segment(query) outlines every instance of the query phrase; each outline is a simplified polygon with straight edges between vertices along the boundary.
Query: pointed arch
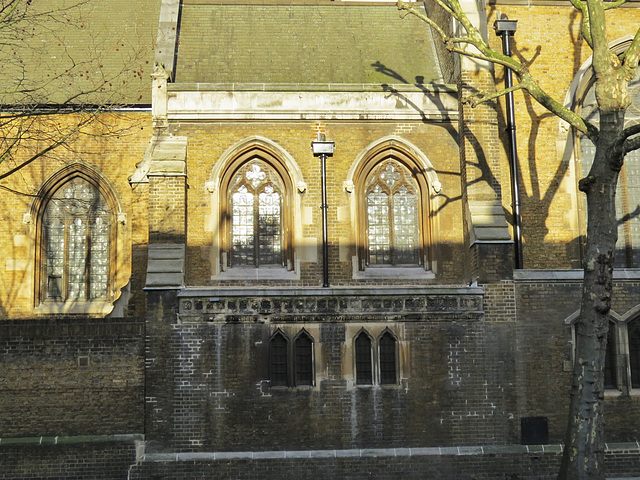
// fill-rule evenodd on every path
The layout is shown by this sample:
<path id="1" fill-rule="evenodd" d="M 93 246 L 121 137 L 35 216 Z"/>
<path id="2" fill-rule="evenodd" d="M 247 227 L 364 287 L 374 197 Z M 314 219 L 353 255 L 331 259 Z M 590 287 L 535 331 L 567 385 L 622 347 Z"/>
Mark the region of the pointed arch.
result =
<path id="1" fill-rule="evenodd" d="M 313 386 L 315 382 L 314 353 L 314 342 L 312 336 L 303 328 L 296 336 L 293 341 L 294 351 L 294 364 L 295 386 Z"/>
<path id="2" fill-rule="evenodd" d="M 356 385 L 374 385 L 374 373 L 373 340 L 369 333 L 363 329 L 356 334 L 354 341 L 355 363 L 355 375 Z"/>
<path id="3" fill-rule="evenodd" d="M 229 168 L 233 163 L 245 158 L 252 153 L 263 156 L 279 167 L 278 169 L 281 175 L 289 177 L 291 185 L 293 185 L 301 192 L 306 191 L 306 185 L 300 168 L 294 158 L 282 147 L 275 142 L 267 138 L 258 135 L 248 137 L 239 141 L 227 149 L 214 164 L 211 171 L 205 186 L 208 192 L 212 193 L 219 187 L 223 172 Z"/>
<path id="4" fill-rule="evenodd" d="M 282 330 L 277 329 L 272 335 L 269 341 L 269 373 L 271 386 L 289 386 L 289 358 L 288 354 L 289 348 L 289 340 Z"/>
<path id="5" fill-rule="evenodd" d="M 109 313 L 123 285 L 119 280 L 123 273 L 119 266 L 122 246 L 118 245 L 120 205 L 109 182 L 96 171 L 82 163 L 74 163 L 61 169 L 51 176 L 42 186 L 31 210 L 35 220 L 34 305 L 44 312 L 59 313 Z"/>
<path id="6" fill-rule="evenodd" d="M 619 220 L 615 259 L 615 268 L 640 268 L 640 218 L 637 214 L 637 207 L 640 202 L 640 194 L 636 193 L 635 185 L 640 181 L 640 150 L 627 154 L 618 182 L 618 192 L 616 198 L 616 213 Z M 595 146 L 586 136 L 573 130 L 565 120 L 559 119 L 559 139 L 565 146 L 561 161 L 569 166 L 569 177 L 575 187 L 574 204 L 574 223 L 579 241 L 580 255 L 584 256 L 586 236 L 586 202 L 578 187 L 579 180 L 587 175 L 591 167 L 595 153 Z M 564 105 L 592 122 L 598 123 L 597 112 L 594 108 L 595 103 L 594 72 L 592 66 L 592 56 L 582 64 L 565 96 Z M 636 91 L 633 95 L 633 103 L 627 113 L 635 112 L 635 121 L 640 120 L 640 77 L 636 77 L 629 86 Z M 626 51 L 633 40 L 633 36 L 626 36 L 615 40 L 608 45 L 617 56 Z"/>
<path id="7" fill-rule="evenodd" d="M 211 230 L 214 235 L 212 253 L 214 276 L 236 267 L 279 267 L 286 272 L 296 272 L 297 257 L 296 246 L 301 244 L 300 203 L 298 195 L 307 189 L 299 167 L 291 155 L 273 141 L 260 136 L 253 136 L 244 139 L 227 149 L 213 167 L 205 188 L 212 196 Z M 259 276 L 266 279 L 270 275 L 279 275 L 273 271 Z"/>
<path id="8" fill-rule="evenodd" d="M 378 346 L 380 370 L 380 385 L 392 385 L 397 384 L 398 374 L 398 343 L 396 335 L 389 329 L 385 328 L 378 338 Z"/>
<path id="9" fill-rule="evenodd" d="M 438 196 L 441 186 L 435 170 L 426 155 L 408 141 L 396 136 L 388 136 L 373 142 L 357 156 L 347 175 L 345 190 L 351 194 L 351 211 L 355 230 L 357 261 L 357 271 L 363 271 L 372 266 L 417 267 L 431 271 L 437 232 L 435 227 Z"/>

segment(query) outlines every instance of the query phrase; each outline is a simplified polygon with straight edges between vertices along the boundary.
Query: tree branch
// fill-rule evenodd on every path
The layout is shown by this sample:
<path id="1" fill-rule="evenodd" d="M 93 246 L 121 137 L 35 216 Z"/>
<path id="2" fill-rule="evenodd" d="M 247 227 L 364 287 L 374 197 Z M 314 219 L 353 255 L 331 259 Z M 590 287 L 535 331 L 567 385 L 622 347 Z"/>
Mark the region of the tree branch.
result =
<path id="1" fill-rule="evenodd" d="M 585 40 L 590 47 L 593 48 L 593 42 L 590 29 L 589 14 L 586 2 L 582 0 L 570 0 L 572 4 L 582 15 L 580 29 L 582 35 Z"/>
<path id="2" fill-rule="evenodd" d="M 593 51 L 593 66 L 596 78 L 603 76 L 611 76 L 615 68 L 620 65 L 620 60 L 611 50 L 608 43 L 605 19 L 603 0 L 589 0 L 587 3 L 587 9 L 588 17 L 583 18 L 583 24 L 588 21 L 592 42 L 590 45 Z"/>
<path id="3" fill-rule="evenodd" d="M 446 46 L 451 52 L 499 65 L 512 70 L 518 78 L 518 84 L 510 91 L 525 90 L 539 103 L 550 111 L 593 140 L 597 138 L 598 130 L 594 125 L 588 123 L 577 114 L 552 98 L 530 75 L 528 71 L 528 66 L 512 58 L 492 49 L 482 37 L 479 31 L 471 22 L 462 9 L 458 0 L 450 0 L 446 11 L 461 24 L 468 35 L 463 39 L 449 37 L 425 12 L 409 4 L 402 0 L 398 0 L 398 9 L 406 11 L 433 26 L 440 35 Z M 478 103 L 496 98 L 509 92 L 504 90 L 495 94 L 482 93 L 481 99 Z M 470 51 L 455 45 L 460 43 L 465 43 L 476 48 L 478 52 Z M 571 0 L 579 10 L 584 2 L 580 0 Z M 468 101 L 473 105 L 474 99 Z M 442 0 L 435 0 L 440 4 Z"/>
<path id="4" fill-rule="evenodd" d="M 640 27 L 636 32 L 634 37 L 629 47 L 621 56 L 621 60 L 626 71 L 625 77 L 628 81 L 632 81 L 635 77 L 639 68 L 638 66 L 640 59 Z"/>
<path id="5" fill-rule="evenodd" d="M 509 68 L 517 73 L 522 72 L 526 70 L 525 66 L 516 60 L 512 58 L 494 50 L 485 42 L 480 33 L 470 22 L 460 7 L 458 0 L 451 0 L 451 8 L 448 9 L 449 14 L 461 23 L 467 33 L 467 37 L 451 37 L 441 28 L 424 12 L 420 9 L 402 0 L 398 0 L 397 6 L 399 10 L 403 10 L 415 16 L 431 26 L 436 30 L 449 50 L 469 57 L 486 61 Z M 469 51 L 469 50 L 454 45 L 461 43 L 471 45 L 477 49 L 479 53 Z"/>
<path id="6" fill-rule="evenodd" d="M 624 141 L 625 141 L 630 137 L 639 133 L 640 133 L 640 123 L 636 124 L 635 124 L 628 127 L 623 130 L 620 136 L 623 142 Z"/>
<path id="7" fill-rule="evenodd" d="M 623 151 L 625 155 L 630 152 L 637 150 L 640 148 L 640 136 L 637 136 L 633 138 L 628 138 L 624 141 L 623 146 Z"/>
<path id="8" fill-rule="evenodd" d="M 619 7 L 628 1 L 629 0 L 615 0 L 617 1 L 609 2 L 605 2 L 604 5 L 604 9 L 607 10 L 617 8 Z"/>
<path id="9" fill-rule="evenodd" d="M 1 180 L 9 176 L 38 159 L 57 148 L 65 144 L 66 140 L 72 135 L 68 133 L 68 136 L 62 137 L 56 141 L 45 148 L 39 151 L 28 159 L 22 162 L 15 167 L 6 172 L 0 174 L 0 180 Z"/>
<path id="10" fill-rule="evenodd" d="M 524 89 L 523 85 L 520 83 L 509 88 L 505 89 L 492 93 L 486 93 L 480 92 L 469 96 L 463 99 L 463 103 L 468 104 L 473 107 L 475 107 L 478 105 L 502 96 L 515 91 Z"/>

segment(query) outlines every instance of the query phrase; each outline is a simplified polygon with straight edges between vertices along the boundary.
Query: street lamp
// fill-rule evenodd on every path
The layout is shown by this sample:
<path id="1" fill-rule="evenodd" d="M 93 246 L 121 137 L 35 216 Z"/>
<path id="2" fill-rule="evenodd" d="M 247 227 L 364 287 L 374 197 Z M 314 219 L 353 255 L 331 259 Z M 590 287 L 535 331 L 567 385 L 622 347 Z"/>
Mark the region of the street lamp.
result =
<path id="1" fill-rule="evenodd" d="M 328 207 L 327 202 L 326 171 L 326 161 L 327 157 L 332 156 L 335 148 L 335 142 L 331 141 L 326 141 L 325 135 L 318 133 L 317 140 L 312 142 L 311 145 L 314 156 L 320 157 L 321 163 L 321 179 L 322 201 L 321 207 L 322 211 L 323 249 L 323 287 L 329 287 L 329 271 L 328 266 L 329 262 L 328 243 L 327 211 Z"/>

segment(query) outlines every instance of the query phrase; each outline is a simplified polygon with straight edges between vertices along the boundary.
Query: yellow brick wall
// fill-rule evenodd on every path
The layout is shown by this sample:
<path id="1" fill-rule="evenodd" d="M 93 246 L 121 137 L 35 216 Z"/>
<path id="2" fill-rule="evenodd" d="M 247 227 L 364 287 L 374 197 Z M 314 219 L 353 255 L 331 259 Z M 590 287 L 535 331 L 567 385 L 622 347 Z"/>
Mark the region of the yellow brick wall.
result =
<path id="1" fill-rule="evenodd" d="M 578 202 L 583 202 L 582 193 L 577 191 L 577 175 L 573 163 L 567 155 L 563 156 L 567 135 L 560 128 L 560 121 L 526 95 L 516 92 L 515 101 L 517 141 L 522 183 L 520 189 L 524 243 L 524 268 L 580 268 L 578 239 L 581 234 L 578 221 Z M 580 16 L 567 1 L 567 6 L 501 5 L 489 7 L 489 39 L 494 48 L 501 51 L 501 41 L 491 28 L 498 12 L 518 21 L 513 56 L 531 62 L 530 71 L 544 89 L 556 99 L 563 102 L 579 69 L 592 53 L 579 33 Z M 640 8 L 634 6 L 609 11 L 607 15 L 610 42 L 634 34 L 640 23 Z M 497 88 L 504 86 L 502 69 L 496 68 Z M 505 199 L 509 197 L 508 184 L 504 183 L 503 192 Z M 504 132 L 504 118 L 500 130 Z"/>
<path id="2" fill-rule="evenodd" d="M 305 122 L 267 123 L 263 122 L 245 123 L 184 124 L 175 129 L 174 134 L 188 136 L 188 242 L 189 254 L 187 284 L 212 284 L 210 253 L 217 232 L 208 231 L 209 215 L 217 215 L 212 211 L 211 194 L 204 190 L 214 164 L 228 148 L 240 141 L 254 135 L 265 137 L 275 142 L 292 156 L 300 168 L 308 189 L 303 195 L 295 194 L 303 207 L 310 207 L 313 217 L 312 225 L 303 225 L 303 236 L 316 238 L 318 248 L 318 260 L 301 266 L 301 284 L 316 285 L 321 284 L 321 193 L 320 160 L 312 155 L 311 144 L 319 131 L 325 132 L 327 139 L 336 143 L 334 156 L 327 160 L 328 222 L 330 250 L 330 273 L 332 285 L 353 284 L 351 256 L 355 255 L 354 221 L 349 212 L 349 194 L 345 192 L 343 183 L 356 157 L 373 142 L 390 135 L 396 135 L 415 145 L 425 153 L 433 165 L 443 186 L 441 202 L 446 205 L 437 213 L 439 241 L 443 252 L 440 281 L 454 283 L 459 280 L 462 270 L 461 257 L 462 231 L 459 227 L 462 221 L 462 212 L 457 137 L 455 129 L 437 124 L 429 125 L 407 122 L 401 124 L 380 122 L 344 122 L 328 121 L 323 123 Z M 348 254 L 338 255 L 339 246 L 347 249 Z"/>
<path id="3" fill-rule="evenodd" d="M 125 214 L 124 224 L 118 226 L 119 231 L 118 276 L 117 293 L 131 279 L 133 296 L 130 311 L 141 312 L 143 299 L 141 295 L 146 266 L 146 248 L 148 241 L 147 210 L 147 195 L 145 186 L 131 187 L 127 179 L 135 170 L 135 164 L 141 161 L 151 135 L 150 115 L 143 113 L 102 115 L 97 122 L 71 141 L 30 164 L 2 181 L 2 207 L 0 211 L 0 250 L 4 252 L 0 268 L 0 317 L 10 317 L 33 316 L 34 303 L 35 215 L 30 216 L 35 197 L 48 179 L 67 164 L 81 163 L 98 172 L 106 181 L 120 204 L 121 212 Z M 78 119 L 68 115 L 59 119 L 60 124 L 71 124 Z M 24 156 L 17 152 L 15 161 L 19 163 Z"/>

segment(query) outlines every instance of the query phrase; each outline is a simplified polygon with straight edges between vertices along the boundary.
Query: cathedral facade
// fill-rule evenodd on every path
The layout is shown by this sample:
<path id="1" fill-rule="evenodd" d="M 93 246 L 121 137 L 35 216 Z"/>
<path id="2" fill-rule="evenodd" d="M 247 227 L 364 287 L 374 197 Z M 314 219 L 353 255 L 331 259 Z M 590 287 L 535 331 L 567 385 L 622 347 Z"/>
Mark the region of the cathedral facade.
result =
<path id="1" fill-rule="evenodd" d="M 115 18 L 101 5 L 90 12 L 87 22 L 120 22 L 124 45 L 137 40 L 143 92 L 120 108 L 98 113 L 101 129 L 71 138 L 70 143 L 2 180 L 0 316 L 4 374 L 1 380 L 0 451 L 9 466 L 4 478 L 23 478 L 21 471 L 40 478 L 90 477 L 93 468 L 112 478 L 350 478 L 552 478 L 558 466 L 568 410 L 574 324 L 579 307 L 585 208 L 577 183 L 592 162 L 593 146 L 521 93 L 515 96 L 515 125 L 508 125 L 503 99 L 472 108 L 461 100 L 472 92 L 502 89 L 503 70 L 448 53 L 434 30 L 386 2 L 322 1 L 147 0 L 131 5 L 121 1 Z M 629 155 L 619 189 L 620 225 L 606 375 L 607 476 L 640 476 L 640 273 L 637 177 L 640 154 Z M 541 1 L 464 2 L 470 16 L 496 49 L 502 48 L 492 25 L 497 18 L 518 19 L 513 55 L 532 61 L 531 70 L 553 96 L 586 115 L 594 102 L 589 52 L 579 35 L 579 20 L 568 2 Z M 637 2 L 611 13 L 611 36 L 623 52 L 640 18 Z M 508 133 L 513 127 L 517 144 L 519 197 L 514 199 Z M 456 28 L 434 2 L 424 7 L 448 31 Z M 640 115 L 640 94 L 636 93 L 629 117 Z M 521 205 L 521 234 L 515 227 L 514 204 Z M 79 114 L 69 113 L 59 122 L 77 123 Z"/>

